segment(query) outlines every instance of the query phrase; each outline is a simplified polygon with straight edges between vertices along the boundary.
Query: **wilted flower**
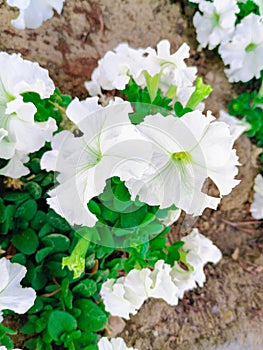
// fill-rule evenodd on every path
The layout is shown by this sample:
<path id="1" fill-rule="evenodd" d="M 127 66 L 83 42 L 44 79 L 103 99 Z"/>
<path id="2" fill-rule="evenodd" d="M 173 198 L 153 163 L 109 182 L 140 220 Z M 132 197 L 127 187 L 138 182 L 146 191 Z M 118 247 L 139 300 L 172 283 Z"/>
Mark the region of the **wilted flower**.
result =
<path id="1" fill-rule="evenodd" d="M 25 267 L 17 263 L 11 263 L 7 258 L 0 258 L 0 273 L 1 277 L 0 282 L 0 311 L 3 310 L 8 309 L 20 314 L 25 313 L 34 303 L 36 296 L 36 292 L 31 288 L 22 288 L 20 282 L 24 277 L 27 271 Z"/>
<path id="2" fill-rule="evenodd" d="M 178 208 L 185 210 L 187 214 L 200 215 L 206 207 L 216 209 L 220 199 L 201 192 L 206 178 L 212 179 L 219 189 L 220 196 L 228 194 L 240 181 L 233 179 L 237 173 L 238 159 L 236 155 L 236 151 L 232 149 L 233 145 L 233 140 L 225 123 L 217 122 L 210 114 L 206 117 L 199 110 L 185 114 L 182 118 L 177 118 L 171 115 L 164 118 L 161 114 L 146 117 L 142 123 L 137 125 L 138 130 L 149 139 L 155 150 L 147 171 L 141 179 L 132 178 L 125 183 L 128 188 L 133 200 L 138 195 L 140 200 L 150 205 L 159 205 L 161 209 L 174 205 Z"/>
<path id="3" fill-rule="evenodd" d="M 227 40 L 231 39 L 234 31 L 236 18 L 236 13 L 238 13 L 239 9 L 235 0 L 214 0 L 213 2 L 205 1 L 201 1 L 199 4 L 199 8 L 202 13 L 202 15 L 198 12 L 194 15 L 193 22 L 196 29 L 198 42 L 200 43 L 202 47 L 206 47 L 208 45 L 209 49 L 213 49 L 218 45 Z"/>
<path id="4" fill-rule="evenodd" d="M 239 119 L 235 117 L 230 115 L 226 112 L 224 110 L 220 110 L 220 112 L 218 120 L 224 122 L 229 125 L 230 134 L 231 134 L 234 140 L 237 140 L 244 132 L 249 130 L 251 129 L 251 125 L 247 122 L 246 122 L 245 118 L 241 119 Z"/>
<path id="5" fill-rule="evenodd" d="M 107 339 L 109 338 L 103 337 L 99 340 L 98 345 L 98 350 L 136 350 L 135 348 L 127 347 L 127 346 L 122 338 L 118 337 L 119 338 L 112 338 L 111 340 Z"/>
<path id="6" fill-rule="evenodd" d="M 263 219 L 263 178 L 261 174 L 258 174 L 255 179 L 254 188 L 255 193 L 254 194 L 254 199 L 250 209 L 251 211 L 252 216 L 256 219 Z"/>
<path id="7" fill-rule="evenodd" d="M 38 1 L 32 0 L 7 0 L 8 5 L 10 6 L 19 8 L 20 13 L 17 19 L 11 21 L 14 27 L 21 29 L 30 28 L 34 29 L 40 27 L 43 22 L 52 17 L 54 13 L 53 8 L 60 14 L 62 10 L 64 0 L 36 0 Z"/>
<path id="8" fill-rule="evenodd" d="M 230 69 L 225 69 L 225 72 L 230 82 L 236 82 L 241 81 L 246 82 L 255 77 L 257 80 L 260 76 L 260 72 L 263 68 L 263 63 L 262 59 L 263 53 L 263 24 L 258 15 L 251 13 L 242 20 L 236 27 L 234 35 L 231 41 L 222 43 L 219 49 L 219 52 L 225 64 L 226 65 L 230 65 Z"/>
<path id="9" fill-rule="evenodd" d="M 37 151 L 43 146 L 45 142 L 50 140 L 53 132 L 57 129 L 56 123 L 54 119 L 50 118 L 45 122 L 34 122 L 34 115 L 37 110 L 33 103 L 29 102 L 25 103 L 23 100 L 22 94 L 26 92 L 35 92 L 39 94 L 41 98 L 47 98 L 54 92 L 54 85 L 48 74 L 47 70 L 40 67 L 37 63 L 24 60 L 19 55 L 15 54 L 9 55 L 2 52 L 0 55 L 0 158 L 10 160 L 6 166 L 0 170 L 0 174 L 16 178 L 29 173 L 29 170 L 22 164 L 28 160 L 27 155 L 31 152 Z"/>

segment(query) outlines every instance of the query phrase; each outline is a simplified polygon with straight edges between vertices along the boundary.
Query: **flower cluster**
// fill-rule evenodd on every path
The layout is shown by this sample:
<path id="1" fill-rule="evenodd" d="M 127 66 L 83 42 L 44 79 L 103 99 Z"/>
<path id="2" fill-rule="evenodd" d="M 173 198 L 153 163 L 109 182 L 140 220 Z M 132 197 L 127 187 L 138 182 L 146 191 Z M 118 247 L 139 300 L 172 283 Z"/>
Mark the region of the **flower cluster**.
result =
<path id="1" fill-rule="evenodd" d="M 20 264 L 14 263 L 10 263 L 10 261 L 5 258 L 0 258 L 0 272 L 1 276 L 0 285 L 0 323 L 2 320 L 1 311 L 7 309 L 14 311 L 20 314 L 25 313 L 34 303 L 36 296 L 35 291 L 31 288 L 22 288 L 20 282 L 24 277 L 26 273 L 26 268 Z"/>
<path id="2" fill-rule="evenodd" d="M 98 105 L 98 97 L 93 97 L 81 102 L 76 98 L 67 108 L 67 116 L 76 124 L 84 135 L 76 138 L 72 133 L 65 131 L 54 136 L 52 143 L 52 151 L 46 152 L 43 157 L 41 163 L 42 168 L 59 172 L 57 179 L 60 184 L 49 193 L 48 203 L 57 213 L 66 218 L 70 224 L 81 225 L 91 227 L 95 225 L 97 218 L 87 207 L 87 203 L 94 197 L 102 193 L 106 185 L 106 180 L 116 175 L 124 182 L 130 193 L 133 200 L 138 196 L 139 200 L 150 205 L 156 205 L 167 209 L 173 205 L 184 210 L 189 214 L 200 215 L 206 207 L 216 209 L 221 199 L 210 196 L 202 192 L 205 180 L 209 177 L 214 181 L 220 192 L 220 196 L 228 194 L 239 181 L 234 179 L 237 172 L 238 159 L 233 148 L 233 140 L 226 124 L 215 120 L 210 113 L 206 116 L 197 110 L 186 114 L 180 118 L 171 115 L 164 117 L 160 114 L 147 116 L 141 124 L 133 125 L 129 119 L 129 115 L 132 111 L 131 105 L 119 99 L 105 107 Z M 216 151 L 217 157 L 213 157 Z"/>
<path id="3" fill-rule="evenodd" d="M 16 7 L 20 10 L 20 14 L 16 19 L 11 21 L 13 26 L 19 29 L 23 29 L 28 28 L 33 29 L 37 28 L 41 26 L 43 22 L 51 18 L 54 14 L 53 8 L 59 15 L 62 10 L 64 0 L 37 0 L 39 1 L 31 0 L 7 0 L 7 3 L 9 6 Z"/>
<path id="4" fill-rule="evenodd" d="M 193 229 L 192 233 L 182 239 L 184 243 L 181 254 L 183 263 L 185 267 L 183 269 L 177 261 L 173 267 L 161 260 L 156 263 L 153 270 L 146 268 L 141 270 L 133 269 L 124 277 L 117 278 L 117 281 L 110 279 L 103 283 L 101 290 L 101 294 L 106 310 L 114 316 L 119 316 L 129 320 L 130 314 L 136 314 L 147 298 L 156 298 L 165 300 L 169 305 L 177 305 L 179 298 L 183 298 L 184 292 L 193 289 L 198 285 L 202 287 L 206 279 L 203 269 L 205 264 L 209 262 L 218 263 L 222 256 L 220 250 L 208 239 L 199 233 L 197 229 Z"/>
<path id="5" fill-rule="evenodd" d="M 98 349 L 101 350 L 136 350 L 135 348 L 127 347 L 123 339 L 121 338 L 113 338 L 110 340 L 107 339 L 109 338 L 103 337 L 99 340 L 98 345 Z"/>
<path id="6" fill-rule="evenodd" d="M 0 174 L 3 175 L 18 178 L 29 173 L 29 170 L 22 164 L 28 162 L 28 154 L 38 150 L 45 144 L 45 141 L 50 141 L 53 133 L 57 128 L 55 120 L 51 118 L 44 122 L 35 122 L 34 117 L 37 110 L 33 103 L 23 101 L 23 94 L 26 92 L 34 92 L 39 94 L 41 98 L 48 98 L 53 92 L 55 87 L 46 70 L 40 67 L 37 63 L 24 60 L 17 54 L 8 55 L 2 52 L 0 55 L 0 158 L 8 160 L 7 164 L 0 169 Z"/>
<path id="7" fill-rule="evenodd" d="M 131 78 L 141 87 L 147 86 L 151 86 L 149 91 L 153 101 L 157 90 L 159 87 L 163 94 L 170 98 L 180 101 L 185 106 L 195 88 L 193 84 L 196 78 L 197 67 L 186 67 L 185 59 L 189 57 L 189 46 L 185 43 L 173 54 L 170 53 L 170 43 L 166 40 L 162 40 L 157 45 L 157 51 L 150 47 L 143 49 L 134 49 L 129 47 L 127 43 L 121 43 L 112 51 L 108 51 L 104 57 L 98 61 L 98 66 L 93 72 L 91 81 L 84 83 L 91 96 L 102 95 L 101 89 L 106 90 L 112 90 L 114 89 L 123 90 Z"/>
<path id="8" fill-rule="evenodd" d="M 196 28 L 197 35 L 197 39 L 202 47 L 208 46 L 209 50 L 219 46 L 219 52 L 223 60 L 225 65 L 229 65 L 225 72 L 230 82 L 237 82 L 239 81 L 246 82 L 254 78 L 260 78 L 260 72 L 263 68 L 262 58 L 263 48 L 263 24 L 260 16 L 255 13 L 251 13 L 246 16 L 237 25 L 237 15 L 240 10 L 236 0 L 217 0 L 211 1 L 202 0 L 197 2 L 199 3 L 199 11 L 195 15 L 193 21 Z M 262 3 L 260 7 L 262 10 Z"/>
<path id="9" fill-rule="evenodd" d="M 254 196 L 254 200 L 251 206 L 251 213 L 254 218 L 259 219 L 263 219 L 263 178 L 261 174 L 258 174 L 255 179 L 254 190 L 255 191 Z"/>

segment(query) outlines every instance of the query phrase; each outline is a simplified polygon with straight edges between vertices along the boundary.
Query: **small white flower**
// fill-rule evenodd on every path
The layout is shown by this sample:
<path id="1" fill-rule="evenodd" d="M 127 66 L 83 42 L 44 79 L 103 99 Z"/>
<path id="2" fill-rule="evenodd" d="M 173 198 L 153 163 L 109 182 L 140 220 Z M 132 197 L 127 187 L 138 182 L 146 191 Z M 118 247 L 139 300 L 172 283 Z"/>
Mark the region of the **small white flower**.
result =
<path id="1" fill-rule="evenodd" d="M 220 110 L 219 115 L 218 121 L 220 121 L 224 122 L 229 125 L 230 134 L 231 134 L 234 140 L 237 140 L 244 132 L 249 130 L 251 129 L 251 125 L 247 122 L 246 122 L 245 118 L 241 119 L 239 119 L 233 116 L 231 116 L 226 112 L 224 110 Z"/>
<path id="2" fill-rule="evenodd" d="M 127 347 L 127 346 L 122 338 L 118 337 L 119 338 L 112 338 L 111 340 L 107 339 L 109 338 L 103 337 L 99 340 L 98 345 L 98 349 L 101 350 L 137 350 L 137 349 L 129 347 Z"/>
<path id="3" fill-rule="evenodd" d="M 98 66 L 92 73 L 91 81 L 84 83 L 91 96 L 102 95 L 101 89 L 108 90 L 118 89 L 123 90 L 132 77 L 139 86 L 144 87 L 147 85 L 145 75 L 146 71 L 151 77 L 160 74 L 160 79 L 158 87 L 166 94 L 170 97 L 175 98 L 185 105 L 194 90 L 193 82 L 196 79 L 197 67 L 187 67 L 184 60 L 189 57 L 189 53 L 190 49 L 188 45 L 184 43 L 174 54 L 170 54 L 170 44 L 168 40 L 162 40 L 157 45 L 157 51 L 150 47 L 143 49 L 142 48 L 136 49 L 131 48 L 127 43 L 121 43 L 112 51 L 108 51 L 104 57 L 98 61 Z"/>
<path id="4" fill-rule="evenodd" d="M 64 0 L 7 0 L 8 5 L 10 6 L 19 8 L 20 12 L 19 17 L 11 21 L 12 25 L 17 28 L 20 29 L 30 28 L 33 29 L 40 27 L 43 22 L 52 17 L 54 13 L 53 8 L 60 14 L 62 10 Z"/>
<path id="5" fill-rule="evenodd" d="M 105 305 L 105 310 L 111 313 L 112 316 L 117 316 L 122 317 L 126 319 L 130 319 L 130 314 L 136 314 L 138 310 L 134 304 L 127 298 L 125 294 L 124 283 L 125 279 L 125 277 L 118 278 L 116 283 L 114 279 L 110 279 L 103 283 L 100 294 L 102 298 Z M 137 301 L 136 304 L 137 306 Z"/>
<path id="6" fill-rule="evenodd" d="M 113 104 L 103 108 L 97 104 L 97 96 L 80 102 L 76 99 L 70 104 L 67 110 L 68 117 L 75 123 L 83 133 L 83 137 L 75 137 L 70 133 L 66 131 L 56 135 L 52 142 L 53 150 L 44 154 L 41 163 L 42 168 L 59 171 L 57 179 L 59 184 L 55 189 L 49 192 L 50 197 L 47 201 L 51 208 L 66 219 L 71 224 L 81 225 L 91 227 L 95 225 L 97 217 L 89 211 L 87 204 L 92 198 L 102 193 L 108 179 L 114 176 L 119 176 L 123 181 L 142 174 L 148 165 L 152 150 L 149 144 L 131 123 L 128 115 L 132 110 L 129 103 L 117 98 Z"/>
<path id="7" fill-rule="evenodd" d="M 146 64 L 144 69 L 152 76 L 160 73 L 160 78 L 159 87 L 165 95 L 173 87 L 175 88 L 176 92 L 173 97 L 180 101 L 184 106 L 195 89 L 192 83 L 196 80 L 197 67 L 186 67 L 185 59 L 190 57 L 190 47 L 186 43 L 182 44 L 176 52 L 172 54 L 170 52 L 170 44 L 168 40 L 162 40 L 157 45 L 157 52 L 151 48 L 146 49 L 148 55 L 145 60 Z"/>
<path id="8" fill-rule="evenodd" d="M 240 181 L 233 179 L 238 172 L 235 166 L 239 164 L 237 160 L 236 151 L 232 149 L 233 145 L 233 140 L 225 123 L 215 121 L 211 114 L 206 117 L 199 111 L 195 111 L 178 118 L 171 116 L 164 117 L 159 114 L 146 117 L 142 123 L 137 125 L 138 130 L 152 143 L 155 150 L 147 172 L 141 179 L 131 179 L 126 182 L 133 200 L 138 195 L 140 200 L 150 205 L 160 205 L 160 208 L 168 208 L 172 205 L 184 210 L 189 214 L 200 215 L 206 207 L 215 209 L 220 201 L 220 198 L 210 196 L 202 192 L 202 188 L 207 177 L 211 178 L 219 189 L 220 196 L 228 194 Z"/>
<path id="9" fill-rule="evenodd" d="M 254 198 L 253 202 L 251 206 L 251 212 L 252 216 L 256 219 L 263 219 L 263 178 L 261 174 L 258 174 L 255 179 L 254 188 L 255 193 L 254 194 Z"/>
<path id="10" fill-rule="evenodd" d="M 20 314 L 25 313 L 34 303 L 36 296 L 36 292 L 31 288 L 22 288 L 20 282 L 24 277 L 26 273 L 26 268 L 22 265 L 15 263 L 11 263 L 7 258 L 0 258 L 0 273 L 1 277 L 0 282 L 0 311 L 3 310 L 8 309 Z"/>
<path id="11" fill-rule="evenodd" d="M 185 261 L 184 261 L 189 270 L 184 270 L 176 261 L 172 269 L 171 274 L 173 282 L 178 288 L 178 297 L 182 298 L 185 291 L 195 288 L 197 283 L 201 288 L 206 280 L 203 268 L 209 262 L 216 264 L 221 260 L 222 254 L 220 250 L 214 245 L 212 241 L 207 238 L 199 232 L 196 228 L 188 235 L 181 239 L 185 243 L 181 249 L 186 256 Z"/>
<path id="12" fill-rule="evenodd" d="M 129 81 L 131 76 L 136 80 L 137 80 L 144 68 L 145 59 L 143 56 L 146 50 L 142 49 L 134 49 L 130 47 L 127 43 L 121 43 L 112 51 L 108 51 L 103 58 L 98 61 L 98 67 L 94 70 L 92 74 L 91 81 L 84 83 L 91 96 L 101 94 L 101 88 L 107 90 L 111 90 L 116 89 L 120 90 L 124 89 L 126 85 Z"/>
<path id="13" fill-rule="evenodd" d="M 100 293 L 104 302 L 106 311 L 110 312 L 114 316 L 120 316 L 129 319 L 130 314 L 136 314 L 145 301 L 149 298 L 155 298 L 162 299 L 171 305 L 178 305 L 178 298 L 183 298 L 185 291 L 187 291 L 203 285 L 206 279 L 203 269 L 205 264 L 209 262 L 218 263 L 222 256 L 220 250 L 208 239 L 199 233 L 196 228 L 190 234 L 182 239 L 185 243 L 181 249 L 186 269 L 184 269 L 175 261 L 173 268 L 162 260 L 157 261 L 153 269 L 145 268 L 141 270 L 134 269 L 129 272 L 127 276 L 118 278 L 116 283 L 113 278 L 103 283 Z"/>
<path id="14" fill-rule="evenodd" d="M 234 35 L 230 42 L 222 43 L 219 49 L 219 52 L 223 60 L 225 65 L 230 65 L 230 69 L 225 69 L 225 72 L 230 82 L 236 82 L 241 81 L 246 82 L 250 80 L 254 77 L 258 79 L 260 76 L 260 72 L 263 68 L 263 63 L 262 59 L 263 53 L 263 24 L 258 15 L 251 13 L 242 20 L 236 27 Z"/>
<path id="15" fill-rule="evenodd" d="M 28 160 L 27 154 L 38 150 L 44 145 L 45 141 L 50 141 L 53 133 L 57 128 L 55 120 L 51 117 L 45 122 L 34 122 L 34 115 L 36 112 L 36 108 L 33 103 L 24 103 L 21 95 L 25 92 L 35 92 L 39 94 L 41 98 L 48 98 L 53 92 L 55 87 L 46 70 L 40 67 L 37 63 L 24 60 L 18 54 L 9 55 L 2 52 L 0 55 L 0 158 L 10 160 L 6 166 L 0 170 L 0 175 L 9 176 L 15 178 L 25 175 L 30 171 L 22 164 Z"/>
<path id="16" fill-rule="evenodd" d="M 0 350 L 9 350 L 4 346 L 0 346 Z M 16 349 L 12 349 L 15 350 L 20 350 L 22 349 L 14 348 Z"/>
<path id="17" fill-rule="evenodd" d="M 205 48 L 208 44 L 209 49 L 213 49 L 218 45 L 227 40 L 231 39 L 234 31 L 236 18 L 236 13 L 238 13 L 239 9 L 235 0 L 214 0 L 214 2 L 202 1 L 199 4 L 199 8 L 202 13 L 202 15 L 198 12 L 194 15 L 193 21 L 197 34 L 197 39 L 201 46 Z"/>
<path id="18" fill-rule="evenodd" d="M 178 305 L 178 288 L 173 282 L 170 274 L 172 269 L 170 265 L 165 263 L 163 260 L 160 260 L 155 263 L 154 269 L 151 273 L 150 276 L 152 283 L 149 289 L 147 289 L 147 293 L 148 297 L 156 298 L 158 299 L 162 299 L 170 305 Z"/>

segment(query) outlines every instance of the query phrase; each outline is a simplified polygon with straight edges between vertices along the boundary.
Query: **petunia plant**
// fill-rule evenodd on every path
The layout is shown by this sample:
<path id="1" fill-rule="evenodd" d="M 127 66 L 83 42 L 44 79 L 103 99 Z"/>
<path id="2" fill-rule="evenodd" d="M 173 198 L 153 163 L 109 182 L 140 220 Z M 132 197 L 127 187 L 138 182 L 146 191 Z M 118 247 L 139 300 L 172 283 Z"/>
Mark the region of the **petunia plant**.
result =
<path id="1" fill-rule="evenodd" d="M 216 120 L 209 111 L 204 115 L 204 100 L 213 89 L 196 76 L 197 67 L 187 67 L 185 60 L 189 55 L 190 48 L 184 43 L 175 53 L 170 53 L 170 43 L 163 39 L 156 48 L 134 49 L 123 43 L 102 58 L 86 86 L 92 96 L 82 101 L 61 94 L 50 79 L 47 72 L 35 64 L 24 60 L 20 56 L 1 54 L 8 69 L 12 60 L 17 67 L 25 67 L 22 73 L 15 76 L 10 86 L 3 69 L 0 76 L 2 84 L 0 118 L 2 134 L 1 142 L 6 146 L 3 158 L 2 174 L 12 178 L 1 177 L 0 184 L 3 195 L 0 201 L 0 251 L 5 262 L 23 265 L 22 270 L 27 272 L 22 282 L 23 292 L 35 290 L 37 295 L 34 304 L 27 312 L 27 318 L 21 331 L 25 336 L 25 348 L 49 350 L 57 346 L 84 350 L 128 348 L 122 340 L 101 338 L 110 314 L 128 318 L 130 314 L 135 314 L 148 298 L 160 298 L 175 306 L 187 291 L 205 283 L 204 265 L 209 262 L 216 263 L 222 258 L 219 249 L 196 229 L 179 241 L 168 243 L 166 237 L 171 225 L 179 218 L 182 211 L 192 216 L 201 215 L 206 208 L 216 209 L 222 197 L 228 194 L 239 182 L 236 178 L 239 162 L 233 146 L 235 139 L 225 122 Z M 13 345 L 8 335 L 11 330 L 2 328 L 2 344 L 10 349 Z M 205 188 L 209 178 L 218 188 L 218 196 L 212 196 Z M 5 316 L 15 311 L 26 311 L 30 305 L 25 303 L 24 308 L 1 307 Z M 12 169 L 13 161 L 20 166 Z M 15 129 L 12 124 L 24 126 Z M 15 174 L 14 169 L 23 169 Z M 21 156 L 19 164 L 16 155 Z"/>

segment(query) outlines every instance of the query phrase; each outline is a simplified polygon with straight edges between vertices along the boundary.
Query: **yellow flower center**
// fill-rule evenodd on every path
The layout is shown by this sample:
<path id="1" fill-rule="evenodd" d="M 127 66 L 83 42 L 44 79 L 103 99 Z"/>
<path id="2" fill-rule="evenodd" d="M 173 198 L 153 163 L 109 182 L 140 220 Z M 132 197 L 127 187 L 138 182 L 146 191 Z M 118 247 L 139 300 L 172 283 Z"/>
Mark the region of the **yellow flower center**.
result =
<path id="1" fill-rule="evenodd" d="M 176 152 L 172 154 L 171 157 L 174 161 L 186 162 L 187 163 L 191 162 L 192 157 L 191 156 L 188 152 Z"/>

